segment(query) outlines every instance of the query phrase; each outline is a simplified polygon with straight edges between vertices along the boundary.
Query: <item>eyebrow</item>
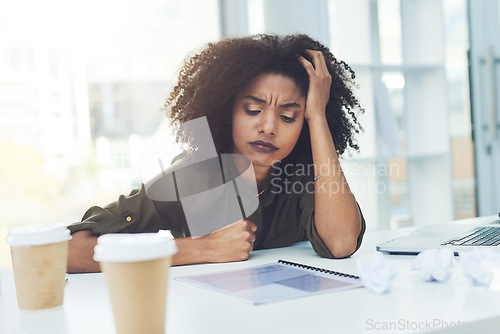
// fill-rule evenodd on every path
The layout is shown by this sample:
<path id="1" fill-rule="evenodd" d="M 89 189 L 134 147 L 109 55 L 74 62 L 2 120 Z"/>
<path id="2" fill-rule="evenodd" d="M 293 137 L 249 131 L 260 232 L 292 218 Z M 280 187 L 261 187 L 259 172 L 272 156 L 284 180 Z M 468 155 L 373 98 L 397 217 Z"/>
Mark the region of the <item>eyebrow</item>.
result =
<path id="1" fill-rule="evenodd" d="M 250 95 L 243 97 L 252 100 L 258 103 L 264 104 L 267 102 L 264 100 Z M 300 104 L 293 102 L 292 103 L 288 103 L 280 105 L 281 108 L 285 108 L 301 107 Z"/>

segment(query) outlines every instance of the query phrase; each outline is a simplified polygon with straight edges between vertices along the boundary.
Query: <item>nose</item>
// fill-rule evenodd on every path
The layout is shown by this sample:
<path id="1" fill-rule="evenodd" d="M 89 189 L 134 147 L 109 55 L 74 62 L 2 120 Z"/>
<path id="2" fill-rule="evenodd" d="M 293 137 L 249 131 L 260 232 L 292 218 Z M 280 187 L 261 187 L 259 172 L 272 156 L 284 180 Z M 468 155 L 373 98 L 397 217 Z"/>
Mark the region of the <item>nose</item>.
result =
<path id="1" fill-rule="evenodd" d="M 259 125 L 259 133 L 262 133 L 271 136 L 275 136 L 277 133 L 277 122 L 274 111 L 267 110 L 266 111 L 262 113 L 261 121 Z"/>

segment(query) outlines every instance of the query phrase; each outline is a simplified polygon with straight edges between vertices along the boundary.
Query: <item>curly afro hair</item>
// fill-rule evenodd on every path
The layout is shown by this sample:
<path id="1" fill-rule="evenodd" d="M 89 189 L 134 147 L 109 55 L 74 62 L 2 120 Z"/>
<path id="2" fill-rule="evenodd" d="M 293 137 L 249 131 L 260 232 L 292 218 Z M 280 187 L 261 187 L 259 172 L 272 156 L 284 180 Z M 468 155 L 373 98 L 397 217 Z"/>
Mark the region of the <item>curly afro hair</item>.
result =
<path id="1" fill-rule="evenodd" d="M 234 101 L 239 91 L 243 89 L 256 77 L 261 74 L 280 74 L 291 78 L 306 97 L 309 85 L 309 76 L 296 55 L 300 55 L 311 61 L 310 56 L 306 53 L 306 49 L 317 50 L 323 52 L 332 80 L 329 101 L 326 108 L 326 117 L 338 155 L 343 154 L 348 148 L 360 150 L 354 136 L 363 130 L 357 119 L 357 114 L 363 111 L 353 93 L 355 73 L 344 61 L 338 61 L 327 48 L 317 41 L 304 34 L 281 36 L 263 34 L 241 38 L 227 38 L 215 43 L 209 43 L 203 51 L 186 60 L 178 76 L 178 81 L 165 104 L 166 112 L 173 125 L 206 116 L 218 154 L 232 152 L 233 144 L 230 123 Z M 312 162 L 311 144 L 308 123 L 304 121 L 304 126 L 294 149 L 287 159 L 291 163 L 300 157 Z"/>

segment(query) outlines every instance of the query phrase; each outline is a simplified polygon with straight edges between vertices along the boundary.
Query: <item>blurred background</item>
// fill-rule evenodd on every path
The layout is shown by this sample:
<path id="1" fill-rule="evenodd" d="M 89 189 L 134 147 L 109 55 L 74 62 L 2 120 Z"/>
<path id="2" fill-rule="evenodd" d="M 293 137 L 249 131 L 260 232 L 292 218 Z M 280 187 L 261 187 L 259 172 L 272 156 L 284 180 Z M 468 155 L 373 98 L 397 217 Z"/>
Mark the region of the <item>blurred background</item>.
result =
<path id="1" fill-rule="evenodd" d="M 500 209 L 500 79 L 499 0 L 120 0 L 1 0 L 0 6 L 0 267 L 9 262 L 5 238 L 9 227 L 60 222 L 68 224 L 79 220 L 91 205 L 102 206 L 129 192 L 160 170 L 156 159 L 173 157 L 180 151 L 168 133 L 162 108 L 184 58 L 211 42 L 226 36 L 240 36 L 266 32 L 282 34 L 307 33 L 329 47 L 337 58 L 346 61 L 356 71 L 358 87 L 357 94 L 365 110 L 360 120 L 366 131 L 359 137 L 360 152 L 349 152 L 341 159 L 346 174 L 371 230 L 426 224 L 497 213 Z"/>

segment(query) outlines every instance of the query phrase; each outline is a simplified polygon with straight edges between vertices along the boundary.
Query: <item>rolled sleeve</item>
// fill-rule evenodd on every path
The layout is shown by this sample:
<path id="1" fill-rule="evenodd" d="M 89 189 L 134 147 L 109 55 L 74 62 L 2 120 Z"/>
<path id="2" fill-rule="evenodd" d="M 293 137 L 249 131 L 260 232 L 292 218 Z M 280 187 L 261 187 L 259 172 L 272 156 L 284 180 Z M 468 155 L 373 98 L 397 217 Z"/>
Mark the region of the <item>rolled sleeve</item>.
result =
<path id="1" fill-rule="evenodd" d="M 128 196 L 122 195 L 116 201 L 111 203 L 104 207 L 92 206 L 84 215 L 81 221 L 68 226 L 71 233 L 82 230 L 91 230 L 96 236 L 109 233 L 139 233 L 156 232 L 161 229 L 170 229 L 173 227 L 158 213 L 157 206 L 175 206 L 177 202 L 169 203 L 156 203 L 147 196 L 143 184 L 140 189 L 133 190 Z M 169 210 L 162 207 L 164 212 Z"/>
<path id="2" fill-rule="evenodd" d="M 335 258 L 330 251 L 322 239 L 317 231 L 315 224 L 315 220 L 314 216 L 315 206 L 314 194 L 304 193 L 300 201 L 302 211 L 301 216 L 301 223 L 306 231 L 307 237 L 316 253 L 322 257 L 329 258 Z M 363 238 L 365 232 L 366 226 L 365 220 L 360 209 L 361 221 L 361 230 L 359 235 L 357 239 L 357 243 L 355 253 L 361 245 Z M 359 209 L 359 203 L 358 206 Z"/>

